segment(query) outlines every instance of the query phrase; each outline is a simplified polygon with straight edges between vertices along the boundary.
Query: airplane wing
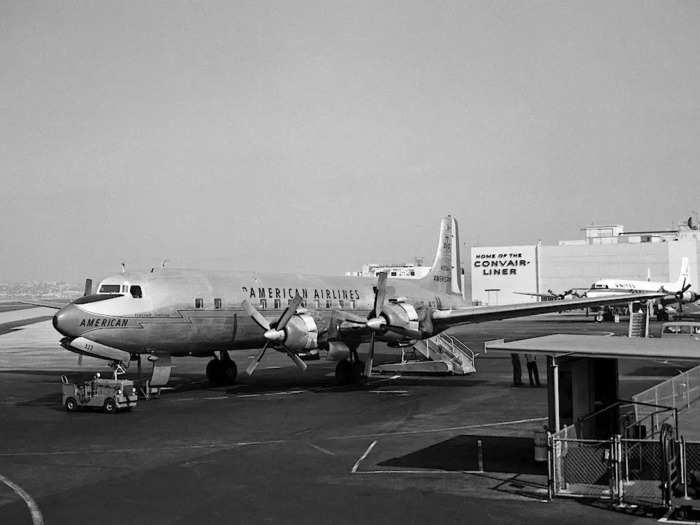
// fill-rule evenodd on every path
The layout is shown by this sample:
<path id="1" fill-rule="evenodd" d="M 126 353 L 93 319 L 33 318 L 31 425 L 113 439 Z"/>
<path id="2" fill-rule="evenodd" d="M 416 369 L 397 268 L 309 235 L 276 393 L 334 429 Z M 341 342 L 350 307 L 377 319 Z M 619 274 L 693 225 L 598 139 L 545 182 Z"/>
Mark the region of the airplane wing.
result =
<path id="1" fill-rule="evenodd" d="M 522 295 L 524 295 L 536 297 L 540 297 L 551 298 L 556 297 L 556 295 L 548 293 L 523 292 L 513 292 L 511 293 Z"/>
<path id="2" fill-rule="evenodd" d="M 27 301 L 21 300 L 23 301 L 17 301 L 18 303 L 31 305 L 40 307 L 44 307 L 59 310 L 71 303 L 68 302 L 64 303 L 42 302 L 32 301 Z"/>
<path id="3" fill-rule="evenodd" d="M 582 309 L 588 307 L 624 304 L 663 297 L 664 293 L 643 293 L 627 294 L 610 297 L 567 299 L 533 303 L 525 303 L 476 307 L 470 309 L 438 310 L 433 312 L 433 322 L 441 329 L 456 325 L 514 318 L 569 310 Z"/>

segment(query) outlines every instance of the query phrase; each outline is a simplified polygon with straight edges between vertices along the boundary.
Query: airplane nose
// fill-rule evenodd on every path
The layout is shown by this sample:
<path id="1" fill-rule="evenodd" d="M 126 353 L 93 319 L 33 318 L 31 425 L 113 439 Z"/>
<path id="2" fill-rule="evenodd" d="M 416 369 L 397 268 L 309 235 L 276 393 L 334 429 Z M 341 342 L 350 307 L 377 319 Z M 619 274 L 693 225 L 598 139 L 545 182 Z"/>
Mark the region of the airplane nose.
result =
<path id="1" fill-rule="evenodd" d="M 72 305 L 68 305 L 57 312 L 53 317 L 52 323 L 55 329 L 64 336 L 71 337 L 76 337 L 80 334 L 77 333 L 78 323 L 78 309 Z"/>

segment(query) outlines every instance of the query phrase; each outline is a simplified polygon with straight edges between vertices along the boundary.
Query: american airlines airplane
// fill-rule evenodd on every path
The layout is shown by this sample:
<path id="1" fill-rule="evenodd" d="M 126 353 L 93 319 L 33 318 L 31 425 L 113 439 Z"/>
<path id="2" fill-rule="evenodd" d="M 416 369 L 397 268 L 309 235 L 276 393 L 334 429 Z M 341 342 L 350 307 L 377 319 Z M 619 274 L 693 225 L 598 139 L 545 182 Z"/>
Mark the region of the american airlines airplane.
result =
<path id="1" fill-rule="evenodd" d="M 86 282 L 86 295 L 59 309 L 53 319 L 54 328 L 62 334 L 61 345 L 72 352 L 104 359 L 115 364 L 124 364 L 145 354 L 153 358 L 176 356 L 197 356 L 211 358 L 206 367 L 206 375 L 212 383 L 233 383 L 238 369 L 228 352 L 245 349 L 262 349 L 247 370 L 252 374 L 268 348 L 285 353 L 301 370 L 307 367 L 298 355 L 317 348 L 328 350 L 328 358 L 338 361 L 335 375 L 340 384 L 359 383 L 371 374 L 375 339 L 393 346 L 405 346 L 433 336 L 455 325 L 541 314 L 660 297 L 659 293 L 637 294 L 496 306 L 472 307 L 463 302 L 461 290 L 458 227 L 455 218 L 448 216 L 442 219 L 436 255 L 430 272 L 420 280 L 389 280 L 384 273 L 378 278 L 259 273 L 254 271 L 213 272 L 166 268 L 153 269 L 147 272 L 125 272 L 102 279 L 95 294 Z M 369 342 L 366 363 L 359 358 L 358 347 Z"/>

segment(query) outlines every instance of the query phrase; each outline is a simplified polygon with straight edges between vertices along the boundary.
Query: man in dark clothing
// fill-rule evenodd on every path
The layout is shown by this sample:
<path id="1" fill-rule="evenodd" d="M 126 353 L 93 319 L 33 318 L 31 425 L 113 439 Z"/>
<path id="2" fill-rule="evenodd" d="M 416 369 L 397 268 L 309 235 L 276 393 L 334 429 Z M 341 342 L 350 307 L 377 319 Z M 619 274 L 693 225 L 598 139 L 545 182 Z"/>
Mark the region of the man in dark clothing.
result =
<path id="1" fill-rule="evenodd" d="M 541 387 L 539 376 L 536 358 L 533 354 L 525 354 L 530 386 Z"/>
<path id="2" fill-rule="evenodd" d="M 518 353 L 511 353 L 511 357 L 513 370 L 513 386 L 522 386 L 522 374 L 521 365 Z"/>

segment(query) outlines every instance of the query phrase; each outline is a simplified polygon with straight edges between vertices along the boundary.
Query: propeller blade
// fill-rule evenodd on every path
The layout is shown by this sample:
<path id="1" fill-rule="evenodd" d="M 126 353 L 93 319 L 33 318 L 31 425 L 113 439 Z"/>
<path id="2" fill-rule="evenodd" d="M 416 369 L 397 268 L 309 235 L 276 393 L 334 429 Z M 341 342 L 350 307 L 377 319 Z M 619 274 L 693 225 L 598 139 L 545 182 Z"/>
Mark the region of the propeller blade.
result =
<path id="1" fill-rule="evenodd" d="M 387 272 L 380 272 L 378 276 L 378 280 L 376 288 L 373 315 L 375 318 L 379 316 L 383 307 L 386 297 L 386 288 Z"/>
<path id="2" fill-rule="evenodd" d="M 262 328 L 267 331 L 269 331 L 271 327 L 269 321 L 261 314 L 255 309 L 248 299 L 243 299 L 242 305 L 245 310 L 252 319 Z"/>
<path id="3" fill-rule="evenodd" d="M 275 329 L 279 330 L 283 330 L 286 325 L 292 317 L 297 311 L 302 302 L 302 297 L 297 293 L 289 305 L 280 318 Z"/>
<path id="4" fill-rule="evenodd" d="M 288 349 L 289 348 L 284 347 L 284 349 L 287 354 L 301 371 L 305 371 L 308 367 L 306 363 L 295 353 Z"/>
<path id="5" fill-rule="evenodd" d="M 84 292 L 84 296 L 87 296 L 92 295 L 92 279 L 87 278 L 85 281 Z"/>
<path id="6" fill-rule="evenodd" d="M 373 330 L 371 334 L 370 346 L 367 358 L 365 365 L 365 377 L 368 378 L 370 377 L 372 372 L 374 355 L 375 345 L 375 333 Z"/>
<path id="7" fill-rule="evenodd" d="M 255 358 L 247 368 L 246 371 L 247 375 L 252 376 L 255 370 L 262 359 L 267 349 L 269 343 L 266 343 L 258 354 Z"/>

